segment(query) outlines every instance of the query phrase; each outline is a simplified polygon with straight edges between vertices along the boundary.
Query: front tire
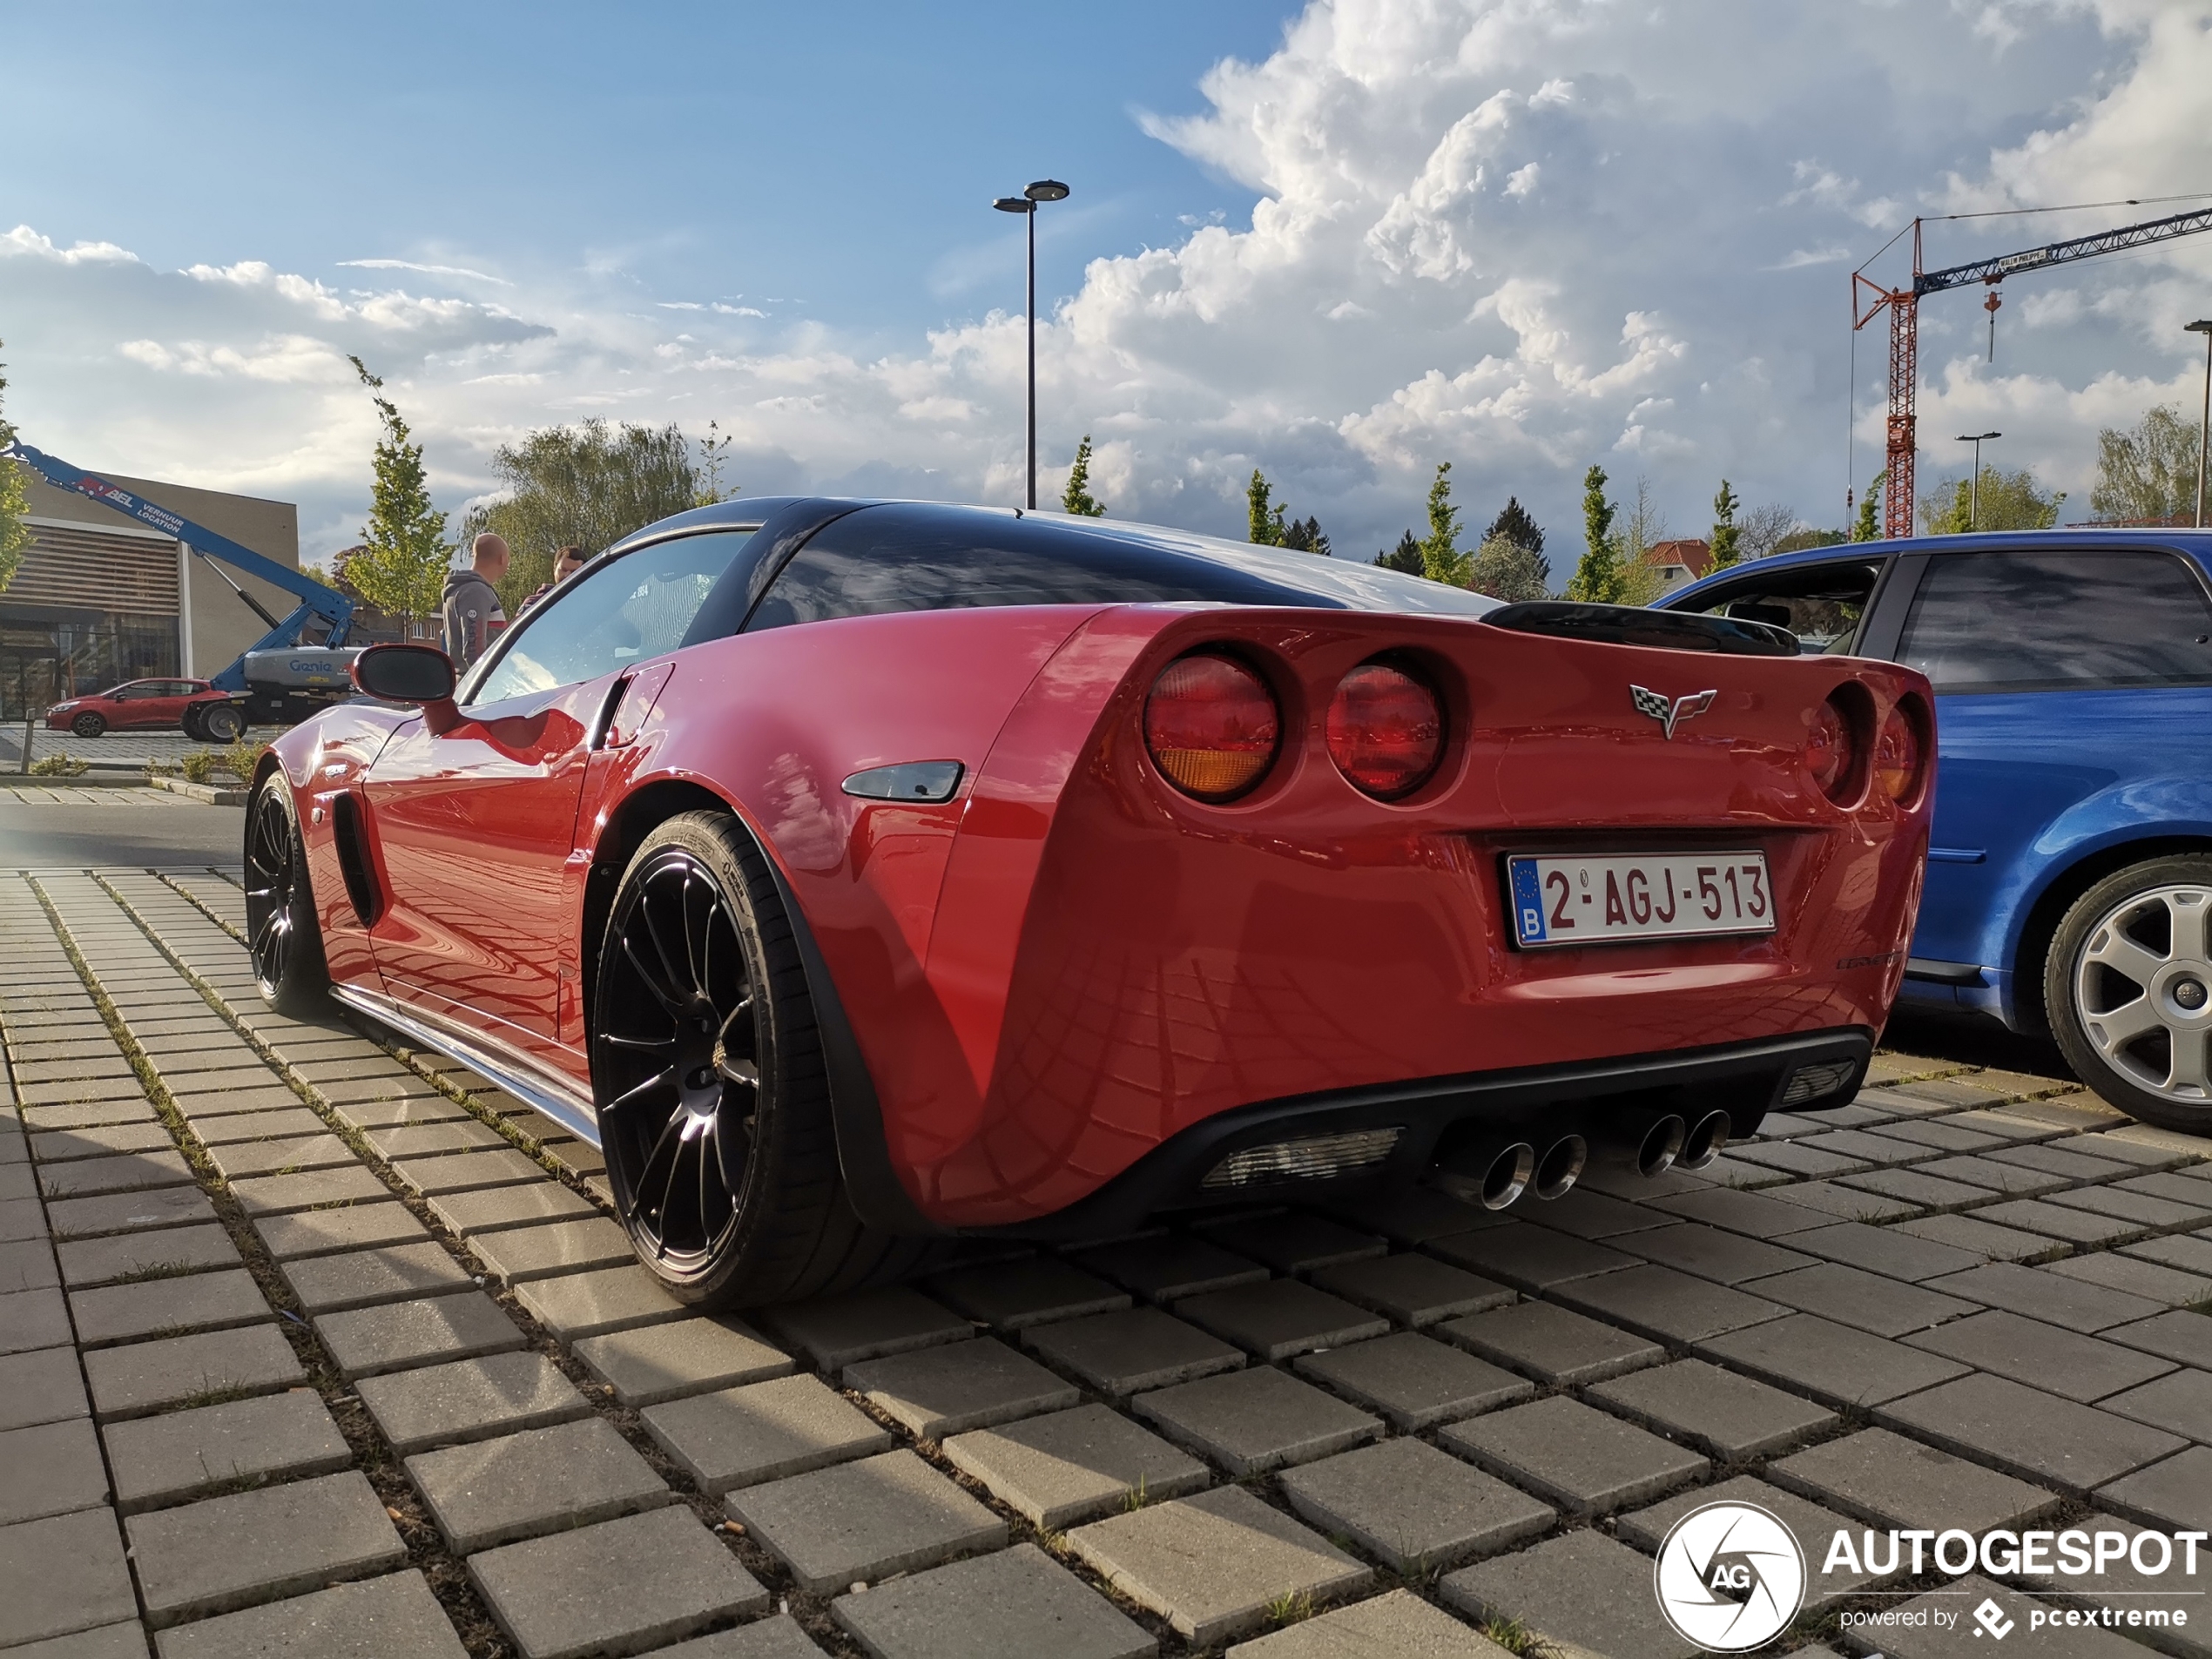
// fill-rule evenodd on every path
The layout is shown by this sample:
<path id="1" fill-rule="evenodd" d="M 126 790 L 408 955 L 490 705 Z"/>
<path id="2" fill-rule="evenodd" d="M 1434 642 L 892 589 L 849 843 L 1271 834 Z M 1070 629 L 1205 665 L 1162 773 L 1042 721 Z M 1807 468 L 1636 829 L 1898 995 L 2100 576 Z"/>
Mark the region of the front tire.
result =
<path id="1" fill-rule="evenodd" d="M 2080 898 L 2061 920 L 2045 966 L 2045 996 L 2054 1036 L 2079 1076 L 2107 1103 L 2142 1121 L 2193 1135 L 2212 1133 L 2212 856 L 2182 855 L 2147 860 L 2104 878 Z"/>
<path id="2" fill-rule="evenodd" d="M 198 725 L 206 740 L 228 745 L 241 737 L 246 729 L 246 723 L 241 711 L 233 704 L 213 704 L 199 712 Z"/>
<path id="3" fill-rule="evenodd" d="M 822 1046 L 798 947 L 766 863 L 738 823 L 724 814 L 692 812 L 671 819 L 649 834 L 632 859 L 615 896 L 600 956 L 591 1047 L 595 1098 L 612 1195 L 640 1260 L 678 1299 L 711 1309 L 748 1306 L 852 1286 L 907 1266 L 921 1247 L 867 1229 L 852 1211 L 840 1174 Z"/>
<path id="4" fill-rule="evenodd" d="M 289 786 L 280 770 L 271 773 L 258 791 L 248 811 L 245 835 L 246 913 L 249 949 L 258 989 L 269 1006 L 284 1015 L 302 1019 L 323 1010 L 329 981 L 317 914 L 311 890 L 303 843 Z"/>
<path id="5" fill-rule="evenodd" d="M 104 717 L 96 712 L 87 711 L 75 715 L 71 723 L 71 729 L 73 734 L 81 738 L 91 739 L 101 737 L 107 728 L 107 723 Z"/>

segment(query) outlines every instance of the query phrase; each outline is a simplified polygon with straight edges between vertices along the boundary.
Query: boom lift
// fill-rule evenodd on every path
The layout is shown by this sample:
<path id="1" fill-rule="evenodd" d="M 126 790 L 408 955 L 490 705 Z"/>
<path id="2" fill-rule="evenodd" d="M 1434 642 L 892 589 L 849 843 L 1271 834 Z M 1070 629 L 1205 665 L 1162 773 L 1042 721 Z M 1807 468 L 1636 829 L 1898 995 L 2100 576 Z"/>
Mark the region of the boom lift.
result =
<path id="1" fill-rule="evenodd" d="M 341 592 L 109 482 L 20 442 L 0 448 L 0 458 L 19 461 L 55 487 L 73 491 L 177 540 L 218 576 L 268 625 L 269 631 L 208 680 L 213 687 L 232 693 L 239 723 L 293 724 L 351 692 L 348 667 L 357 651 L 344 648 L 355 602 Z M 300 603 L 280 620 L 221 568 L 226 564 L 295 595 Z M 211 703 L 196 711 L 202 729 L 187 731 L 195 738 L 233 735 L 206 728 L 206 709 L 223 707 Z M 320 621 L 325 637 L 315 645 L 307 643 L 307 632 Z"/>
<path id="2" fill-rule="evenodd" d="M 1909 289 L 1887 289 L 1856 271 L 1852 274 L 1853 331 L 1864 328 L 1885 307 L 1891 314 L 1884 529 L 1886 537 L 1911 537 L 1915 496 L 1917 354 L 1917 304 L 1920 297 L 1980 282 L 1992 289 L 1984 304 L 1993 320 L 2000 302 L 1995 287 L 2009 277 L 2212 230 L 2212 209 L 2201 209 L 1927 273 L 1922 271 L 1922 219 L 1912 222 L 1913 282 Z M 1861 290 L 1872 296 L 1861 311 Z"/>

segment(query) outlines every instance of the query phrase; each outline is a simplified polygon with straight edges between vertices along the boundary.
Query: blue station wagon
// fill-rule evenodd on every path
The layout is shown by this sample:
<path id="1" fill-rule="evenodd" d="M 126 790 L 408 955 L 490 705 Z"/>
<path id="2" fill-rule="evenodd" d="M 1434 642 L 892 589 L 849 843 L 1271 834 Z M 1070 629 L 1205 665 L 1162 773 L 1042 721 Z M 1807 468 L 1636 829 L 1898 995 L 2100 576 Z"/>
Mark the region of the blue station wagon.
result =
<path id="1" fill-rule="evenodd" d="M 1804 651 L 1898 660 L 1927 674 L 1937 694 L 1938 790 L 1925 894 L 1905 974 L 1908 999 L 1989 1012 L 2016 1030 L 2050 1033 L 2084 1081 L 2115 1106 L 2147 1121 L 2191 1132 L 2212 1132 L 2212 533 L 2157 529 L 1984 534 L 1850 544 L 1780 556 L 1716 573 L 1667 597 L 1664 609 L 1774 622 L 1792 630 Z"/>

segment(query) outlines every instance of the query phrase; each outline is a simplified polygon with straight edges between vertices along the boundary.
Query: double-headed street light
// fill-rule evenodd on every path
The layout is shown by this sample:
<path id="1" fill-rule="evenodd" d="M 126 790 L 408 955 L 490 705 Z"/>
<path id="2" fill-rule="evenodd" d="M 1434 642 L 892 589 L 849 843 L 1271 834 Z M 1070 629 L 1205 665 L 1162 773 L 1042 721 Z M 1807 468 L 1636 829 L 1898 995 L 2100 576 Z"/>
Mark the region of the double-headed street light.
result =
<path id="1" fill-rule="evenodd" d="M 1028 273 L 1027 293 L 1028 370 L 1026 462 L 1027 465 L 1026 507 L 1031 510 L 1036 508 L 1036 370 L 1035 322 L 1035 215 L 1040 204 L 1064 200 L 1070 193 L 1068 185 L 1051 179 L 1030 183 L 1021 196 L 996 199 L 992 205 L 998 211 L 1024 214 L 1028 221 Z"/>
<path id="2" fill-rule="evenodd" d="M 2202 529 L 2205 522 L 2207 447 L 2212 447 L 2212 320 L 2200 320 L 2185 326 L 2187 331 L 2204 334 L 2207 341 L 2207 368 L 2204 403 L 2200 428 L 2200 456 L 2195 497 L 2195 526 Z"/>
<path id="3" fill-rule="evenodd" d="M 1959 435 L 1957 441 L 1974 444 L 1973 479 L 1970 488 L 1970 531 L 1978 528 L 1979 482 L 1980 469 L 1980 446 L 1983 442 L 2000 438 L 2003 435 L 2000 432 L 1991 431 L 1975 435 Z"/>

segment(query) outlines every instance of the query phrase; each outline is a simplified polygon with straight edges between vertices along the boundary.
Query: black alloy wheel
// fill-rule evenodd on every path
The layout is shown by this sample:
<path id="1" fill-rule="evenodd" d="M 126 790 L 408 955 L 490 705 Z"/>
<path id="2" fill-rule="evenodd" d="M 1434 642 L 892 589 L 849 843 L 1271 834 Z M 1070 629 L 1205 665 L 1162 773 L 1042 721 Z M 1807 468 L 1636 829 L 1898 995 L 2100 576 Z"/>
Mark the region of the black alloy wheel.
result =
<path id="1" fill-rule="evenodd" d="M 244 853 L 247 941 L 257 985 L 266 1002 L 280 1013 L 297 1017 L 316 1012 L 328 987 L 327 972 L 302 841 L 288 785 L 280 771 L 266 779 L 247 813 Z"/>
<path id="2" fill-rule="evenodd" d="M 736 819 L 698 811 L 670 819 L 645 838 L 623 874 L 598 954 L 590 1052 L 598 1123 L 614 1198 L 640 1260 L 678 1300 L 711 1307 L 738 1307 L 851 1287 L 912 1264 L 920 1246 L 873 1231 L 860 1222 L 844 1195 L 819 1032 L 797 941 L 769 866 Z"/>
<path id="3" fill-rule="evenodd" d="M 107 723 L 104 717 L 97 712 L 87 711 L 75 715 L 71 723 L 71 731 L 78 738 L 89 739 L 101 737 L 106 730 Z"/>

